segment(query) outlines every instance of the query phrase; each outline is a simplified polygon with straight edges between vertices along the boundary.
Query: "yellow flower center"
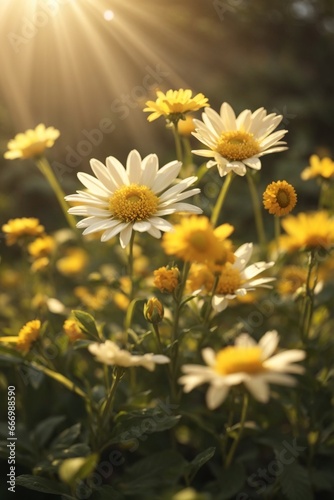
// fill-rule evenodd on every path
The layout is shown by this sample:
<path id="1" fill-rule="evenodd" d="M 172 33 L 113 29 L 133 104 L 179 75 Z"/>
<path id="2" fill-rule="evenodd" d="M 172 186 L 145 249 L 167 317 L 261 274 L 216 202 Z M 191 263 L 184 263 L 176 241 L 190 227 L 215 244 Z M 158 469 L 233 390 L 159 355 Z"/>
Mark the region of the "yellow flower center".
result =
<path id="1" fill-rule="evenodd" d="M 204 252 L 208 250 L 208 241 L 207 236 L 208 235 L 203 232 L 199 231 L 192 233 L 189 238 L 189 242 L 193 248 L 200 252 Z"/>
<path id="2" fill-rule="evenodd" d="M 145 220 L 151 216 L 157 211 L 159 199 L 147 186 L 132 184 L 128 186 L 123 186 L 115 191 L 115 192 L 111 197 L 109 201 L 109 208 L 115 218 L 119 219 L 123 222 L 133 222 Z"/>
<path id="3" fill-rule="evenodd" d="M 41 141 L 33 142 L 24 147 L 22 147 L 22 157 L 25 158 L 29 158 L 39 156 L 45 151 L 46 147 L 46 142 L 47 141 L 43 140 Z"/>
<path id="4" fill-rule="evenodd" d="M 229 346 L 219 351 L 216 356 L 216 360 L 215 371 L 222 375 L 226 375 L 230 374 L 243 372 L 244 373 L 252 373 L 252 374 L 261 372 L 265 370 L 262 364 L 261 355 L 262 353 L 261 348 L 255 346 L 253 347 L 245 347 Z"/>
<path id="5" fill-rule="evenodd" d="M 260 152 L 260 147 L 259 142 L 255 139 L 253 134 L 247 132 L 241 131 L 230 131 L 228 132 L 223 132 L 220 137 L 217 143 L 216 150 L 219 154 L 230 161 L 241 161 L 252 157 L 256 155 Z"/>
<path id="6" fill-rule="evenodd" d="M 234 294 L 238 288 L 240 288 L 242 282 L 239 270 L 227 266 L 223 268 L 223 269 L 219 278 L 218 285 L 215 293 L 224 295 L 229 294 Z"/>

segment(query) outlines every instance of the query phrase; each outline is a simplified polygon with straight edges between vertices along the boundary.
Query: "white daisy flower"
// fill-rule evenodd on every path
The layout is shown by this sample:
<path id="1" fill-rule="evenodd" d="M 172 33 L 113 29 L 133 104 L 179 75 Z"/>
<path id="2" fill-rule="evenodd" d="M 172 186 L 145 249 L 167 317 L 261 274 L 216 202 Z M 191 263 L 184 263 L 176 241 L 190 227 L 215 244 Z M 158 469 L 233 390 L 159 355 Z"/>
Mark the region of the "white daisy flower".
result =
<path id="1" fill-rule="evenodd" d="M 141 366 L 150 371 L 154 370 L 156 364 L 165 364 L 170 362 L 169 358 L 163 355 L 156 355 L 151 353 L 147 353 L 143 355 L 132 355 L 129 351 L 122 349 L 115 343 L 107 339 L 104 343 L 93 343 L 88 346 L 88 350 L 95 356 L 97 361 L 109 365 L 115 365 L 124 367 Z"/>
<path id="2" fill-rule="evenodd" d="M 161 231 L 170 231 L 173 226 L 161 217 L 177 212 L 188 212 L 198 214 L 202 213 L 201 209 L 191 204 L 182 201 L 200 192 L 198 188 L 186 191 L 198 178 L 193 176 L 182 180 L 170 187 L 177 177 L 182 166 L 182 162 L 174 161 L 167 164 L 160 169 L 157 155 L 151 154 L 142 159 L 138 151 L 132 149 L 127 158 L 126 168 L 113 156 L 108 157 L 105 165 L 96 159 L 90 161 L 91 167 L 96 177 L 82 172 L 78 172 L 78 178 L 88 191 L 77 191 L 77 194 L 66 196 L 67 201 L 80 204 L 69 209 L 68 213 L 86 217 L 77 224 L 77 228 L 87 228 L 83 231 L 84 235 L 102 231 L 101 241 L 107 241 L 119 233 L 121 246 L 125 248 L 131 239 L 132 231 L 147 232 L 155 238 L 161 238 Z"/>
<path id="3" fill-rule="evenodd" d="M 200 156 L 214 158 L 207 163 L 208 168 L 217 165 L 221 177 L 232 171 L 241 176 L 246 175 L 246 166 L 256 170 L 261 170 L 260 157 L 266 154 L 287 150 L 286 143 L 281 140 L 288 130 L 281 130 L 273 132 L 284 116 L 273 113 L 267 114 L 266 110 L 262 107 L 253 112 L 244 109 L 237 118 L 235 112 L 229 104 L 225 102 L 221 105 L 220 114 L 210 108 L 206 108 L 202 116 L 202 121 L 194 119 L 195 129 L 194 136 L 210 149 L 191 151 Z"/>
<path id="4" fill-rule="evenodd" d="M 236 258 L 233 264 L 228 263 L 223 267 L 222 271 L 215 294 L 212 299 L 212 306 L 215 311 L 220 312 L 224 310 L 228 305 L 229 301 L 234 299 L 239 296 L 245 296 L 248 291 L 252 291 L 258 288 L 272 288 L 272 286 L 267 284 L 277 279 L 274 277 L 269 277 L 257 278 L 257 276 L 274 265 L 275 261 L 267 262 L 261 261 L 252 264 L 246 267 L 252 255 L 253 247 L 253 243 L 245 243 L 234 252 Z"/>
<path id="5" fill-rule="evenodd" d="M 300 374 L 304 373 L 304 367 L 293 364 L 305 358 L 305 351 L 295 349 L 287 350 L 274 355 L 273 354 L 277 347 L 279 341 L 279 337 L 276 331 L 269 331 L 263 335 L 258 344 L 246 333 L 241 334 L 235 341 L 235 345 L 226 347 L 217 352 L 210 348 L 202 349 L 202 356 L 207 366 L 185 364 L 182 368 L 184 375 L 180 377 L 179 383 L 184 385 L 183 392 L 190 392 L 196 387 L 205 383 L 209 383 L 209 388 L 206 394 L 206 401 L 209 409 L 214 409 L 223 403 L 231 387 L 243 383 L 255 399 L 264 403 L 268 402 L 270 395 L 269 383 L 291 386 L 296 385 L 296 379 L 288 374 Z"/>
<path id="6" fill-rule="evenodd" d="M 259 287 L 264 288 L 273 288 L 267 284 L 273 281 L 277 278 L 271 277 L 256 278 L 259 274 L 270 268 L 275 264 L 273 261 L 269 262 L 260 261 L 246 267 L 252 255 L 253 247 L 253 243 L 246 243 L 241 246 L 234 252 L 235 260 L 232 264 L 228 262 L 221 266 L 212 266 L 205 264 L 193 264 L 191 268 L 187 283 L 192 293 L 198 294 L 202 292 L 206 295 L 211 293 L 218 272 L 219 278 L 216 286 L 215 293 L 212 299 L 212 306 L 215 311 L 221 312 L 228 306 L 229 302 L 239 296 L 245 296 L 249 292 Z"/>

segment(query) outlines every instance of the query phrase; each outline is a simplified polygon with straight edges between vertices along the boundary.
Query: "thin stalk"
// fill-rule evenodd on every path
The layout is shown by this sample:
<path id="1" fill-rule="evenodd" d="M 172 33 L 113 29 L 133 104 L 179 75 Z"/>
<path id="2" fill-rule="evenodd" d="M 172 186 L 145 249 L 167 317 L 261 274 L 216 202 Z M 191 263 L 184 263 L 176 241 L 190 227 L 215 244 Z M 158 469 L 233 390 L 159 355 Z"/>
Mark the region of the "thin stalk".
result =
<path id="1" fill-rule="evenodd" d="M 314 292 L 317 282 L 317 273 L 318 263 L 315 250 L 312 250 L 309 255 L 309 259 L 308 272 L 306 280 L 306 288 L 304 300 L 302 313 L 301 332 L 302 339 L 304 342 L 308 338 L 311 325 L 312 321 L 314 306 Z"/>
<path id="2" fill-rule="evenodd" d="M 178 130 L 178 124 L 177 122 L 173 122 L 173 124 L 172 128 L 175 144 L 176 154 L 177 160 L 182 162 L 183 161 L 183 157 L 182 150 L 181 139 Z"/>
<path id="3" fill-rule="evenodd" d="M 120 379 L 123 373 L 123 369 L 118 367 L 115 368 L 115 373 L 113 376 L 113 380 L 111 386 L 102 414 L 101 418 L 102 424 L 102 431 L 110 414 L 115 393 Z"/>
<path id="4" fill-rule="evenodd" d="M 231 464 L 238 446 L 243 433 L 246 420 L 249 398 L 247 392 L 244 393 L 243 404 L 241 413 L 241 417 L 239 431 L 228 453 L 224 466 L 225 469 L 229 468 Z"/>
<path id="5" fill-rule="evenodd" d="M 277 253 L 277 258 L 279 255 L 280 245 L 279 241 L 281 229 L 280 222 L 280 217 L 276 216 L 274 216 L 274 233 L 276 249 Z"/>
<path id="6" fill-rule="evenodd" d="M 133 300 L 135 294 L 134 277 L 134 264 L 133 253 L 134 241 L 135 233 L 136 232 L 132 231 L 131 238 L 129 244 L 128 265 L 128 272 L 131 283 L 131 287 L 129 299 L 131 303 L 132 299 Z"/>
<path id="7" fill-rule="evenodd" d="M 225 178 L 225 180 L 223 184 L 215 205 L 212 212 L 211 219 L 211 223 L 214 227 L 217 226 L 218 220 L 228 191 L 232 181 L 234 177 L 234 172 L 230 172 Z"/>
<path id="8" fill-rule="evenodd" d="M 66 219 L 68 223 L 71 228 L 76 230 L 76 221 L 73 215 L 68 213 L 69 206 L 65 200 L 65 194 L 62 189 L 48 161 L 45 157 L 36 158 L 36 165 L 47 180 L 54 192 L 61 208 Z"/>
<path id="9" fill-rule="evenodd" d="M 256 187 L 251 173 L 247 173 L 246 177 L 247 177 L 248 184 L 252 201 L 255 219 L 256 227 L 258 236 L 259 244 L 264 251 L 266 244 L 266 238 L 263 221 L 262 213 L 258 195 Z"/>

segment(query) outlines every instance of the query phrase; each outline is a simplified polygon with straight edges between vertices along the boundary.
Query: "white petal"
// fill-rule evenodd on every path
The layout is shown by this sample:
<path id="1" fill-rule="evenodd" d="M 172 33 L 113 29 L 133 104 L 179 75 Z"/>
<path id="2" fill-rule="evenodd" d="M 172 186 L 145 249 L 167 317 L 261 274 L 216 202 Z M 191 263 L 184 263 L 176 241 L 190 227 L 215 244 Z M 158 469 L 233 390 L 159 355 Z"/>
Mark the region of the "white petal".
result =
<path id="1" fill-rule="evenodd" d="M 221 295 L 215 295 L 212 299 L 212 306 L 215 311 L 220 312 L 226 309 L 226 308 L 228 304 L 228 300 L 226 300 L 225 296 Z"/>
<path id="2" fill-rule="evenodd" d="M 162 231 L 170 231 L 173 227 L 174 226 L 164 219 L 159 217 L 150 217 L 149 220 L 150 223 L 156 228 Z"/>
<path id="3" fill-rule="evenodd" d="M 246 386 L 253 396 L 257 400 L 264 403 L 268 402 L 270 395 L 270 389 L 264 378 L 260 376 L 254 377 L 256 376 L 249 376 L 244 382 Z"/>
<path id="4" fill-rule="evenodd" d="M 151 227 L 148 231 L 147 230 L 148 234 L 149 234 L 153 237 L 158 239 L 161 238 L 161 231 L 156 228 L 152 226 Z"/>
<path id="5" fill-rule="evenodd" d="M 126 168 L 130 184 L 132 183 L 136 184 L 140 184 L 142 172 L 141 160 L 141 156 L 137 150 L 132 150 L 127 157 Z"/>
<path id="6" fill-rule="evenodd" d="M 211 384 L 207 391 L 206 396 L 206 400 L 208 408 L 212 410 L 216 409 L 217 407 L 221 405 L 226 398 L 227 395 L 229 391 L 229 387 L 227 386 L 217 387 Z"/>
<path id="7" fill-rule="evenodd" d="M 168 200 L 173 198 L 195 182 L 196 182 L 197 178 L 196 176 L 192 176 L 182 180 L 182 181 L 175 185 L 170 188 L 166 191 L 159 197 L 161 203 Z"/>
<path id="8" fill-rule="evenodd" d="M 234 252 L 234 254 L 237 258 L 233 265 L 233 267 L 239 270 L 239 271 L 244 269 L 251 257 L 253 249 L 253 244 L 251 243 L 246 243 L 242 245 Z"/>
<path id="9" fill-rule="evenodd" d="M 205 124 L 208 125 L 208 120 L 210 124 L 212 129 L 216 134 L 220 136 L 223 131 L 225 130 L 223 121 L 218 113 L 211 108 L 206 108 L 204 113 L 202 114 L 202 118 Z"/>
<path id="10" fill-rule="evenodd" d="M 260 170 L 261 168 L 261 162 L 258 157 L 254 157 L 250 158 L 243 160 L 243 163 L 249 167 L 256 170 Z"/>
<path id="11" fill-rule="evenodd" d="M 297 379 L 287 374 L 270 372 L 265 374 L 265 379 L 267 382 L 276 384 L 289 386 L 293 386 L 297 384 Z"/>
<path id="12" fill-rule="evenodd" d="M 142 174 L 141 181 L 142 185 L 146 185 L 150 188 L 152 188 L 154 182 L 157 174 L 159 165 L 159 161 L 157 155 L 155 154 L 150 154 L 142 160 Z"/>
<path id="13" fill-rule="evenodd" d="M 216 356 L 215 351 L 211 348 L 207 347 L 202 350 L 202 355 L 203 359 L 207 365 L 212 367 L 215 366 L 216 362 Z"/>
<path id="14" fill-rule="evenodd" d="M 235 340 L 235 346 L 242 347 L 252 347 L 256 345 L 256 343 L 254 339 L 249 336 L 249 334 L 245 333 L 241 333 Z"/>
<path id="15" fill-rule="evenodd" d="M 125 228 L 122 229 L 120 233 L 120 243 L 122 248 L 125 248 L 129 243 L 131 238 L 133 226 L 131 223 L 128 223 Z"/>
<path id="16" fill-rule="evenodd" d="M 97 179 L 89 174 L 83 172 L 79 172 L 77 175 L 78 178 L 83 185 L 93 193 L 101 196 L 106 197 L 110 196 L 110 193 L 108 189 Z"/>
<path id="17" fill-rule="evenodd" d="M 108 169 L 110 175 L 117 186 L 120 187 L 123 185 L 128 185 L 130 184 L 128 176 L 124 167 L 120 161 L 116 158 L 111 156 L 107 158 L 106 159 L 106 165 Z"/>
<path id="18" fill-rule="evenodd" d="M 201 149 L 203 150 L 192 150 L 192 153 L 204 157 L 213 157 L 215 156 L 215 152 L 211 150 L 205 150 Z"/>
<path id="19" fill-rule="evenodd" d="M 112 194 L 117 188 L 117 186 L 111 178 L 107 169 L 105 165 L 98 160 L 96 159 L 91 159 L 90 161 L 90 165 L 95 175 L 100 181 L 103 185 L 107 187 L 107 188 Z"/>
<path id="20" fill-rule="evenodd" d="M 171 183 L 178 175 L 181 169 L 182 163 L 177 161 L 172 161 L 160 169 L 157 174 L 153 184 L 151 188 L 154 193 L 157 194 L 167 188 Z"/>
<path id="21" fill-rule="evenodd" d="M 180 212 L 189 212 L 197 214 L 202 214 L 203 212 L 204 211 L 200 208 L 194 205 L 186 203 L 176 203 L 171 206 L 170 207 L 170 208 L 174 208 L 175 211 Z"/>
<path id="22" fill-rule="evenodd" d="M 263 261 L 262 261 L 253 264 L 244 269 L 241 275 L 244 280 L 249 280 L 254 277 L 266 270 L 272 267 L 275 263 L 274 261 L 267 263 Z"/>
<path id="23" fill-rule="evenodd" d="M 259 346 L 261 347 L 262 353 L 262 357 L 261 355 L 262 360 L 266 360 L 268 358 L 274 353 L 277 348 L 279 341 L 279 336 L 276 330 L 272 330 L 274 331 L 269 331 L 265 333 L 262 337 L 259 342 Z"/>
<path id="24" fill-rule="evenodd" d="M 110 239 L 116 235 L 123 229 L 127 226 L 127 223 L 124 223 L 120 222 L 119 224 L 112 228 L 107 230 L 103 233 L 101 237 L 101 241 L 104 242 Z"/>
<path id="25" fill-rule="evenodd" d="M 114 227 L 118 224 L 119 224 L 119 221 L 114 219 L 112 220 L 108 219 L 110 220 L 96 222 L 90 225 L 83 231 L 83 235 L 91 234 L 91 233 L 100 231 Z"/>
<path id="26" fill-rule="evenodd" d="M 135 230 L 139 232 L 144 232 L 148 231 L 151 227 L 151 223 L 148 221 L 137 221 L 139 222 L 135 222 L 133 226 L 133 230 Z"/>
<path id="27" fill-rule="evenodd" d="M 251 122 L 251 111 L 247 109 L 243 111 L 242 111 L 237 118 L 236 122 L 237 124 L 237 128 L 240 130 L 247 132 L 250 126 Z"/>
<path id="28" fill-rule="evenodd" d="M 226 102 L 224 102 L 221 107 L 220 114 L 222 120 L 225 128 L 226 130 L 230 130 L 232 131 L 237 129 L 236 121 L 236 117 L 234 111 L 230 105 Z"/>
<path id="29" fill-rule="evenodd" d="M 296 362 L 301 361 L 305 358 L 306 354 L 304 351 L 295 349 L 287 350 L 279 353 L 270 358 L 271 359 L 266 360 L 264 364 L 267 369 L 278 371 L 290 371 L 291 368 L 293 373 L 296 367 L 297 371 L 301 373 L 305 370 L 303 367 L 298 365 L 294 366 L 288 366 L 292 363 Z"/>

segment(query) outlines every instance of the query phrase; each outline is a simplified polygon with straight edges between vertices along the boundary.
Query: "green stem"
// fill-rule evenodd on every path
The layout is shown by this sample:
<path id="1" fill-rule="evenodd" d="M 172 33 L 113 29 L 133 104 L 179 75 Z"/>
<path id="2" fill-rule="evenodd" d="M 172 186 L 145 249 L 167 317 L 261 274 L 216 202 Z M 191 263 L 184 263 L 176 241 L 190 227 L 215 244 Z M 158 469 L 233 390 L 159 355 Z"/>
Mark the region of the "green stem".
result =
<path id="1" fill-rule="evenodd" d="M 266 244 L 266 238 L 263 221 L 262 213 L 257 191 L 252 175 L 249 171 L 246 175 L 248 182 L 250 192 L 253 206 L 254 214 L 259 243 L 264 251 Z"/>
<path id="2" fill-rule="evenodd" d="M 36 158 L 36 165 L 47 180 L 54 192 L 61 208 L 68 223 L 71 228 L 76 230 L 76 221 L 72 214 L 68 213 L 69 206 L 65 200 L 65 194 L 62 189 L 48 161 L 45 157 Z"/>
<path id="3" fill-rule="evenodd" d="M 152 325 L 155 335 L 157 343 L 158 350 L 159 354 L 163 354 L 163 347 L 161 341 L 159 329 L 159 327 L 157 323 L 153 323 Z"/>
<path id="4" fill-rule="evenodd" d="M 113 376 L 113 380 L 111 386 L 102 414 L 101 418 L 102 424 L 102 428 L 101 430 L 103 431 L 107 420 L 110 414 L 115 393 L 119 382 L 121 377 L 123 374 L 123 369 L 119 367 L 115 367 Z"/>
<path id="5" fill-rule="evenodd" d="M 243 433 L 246 420 L 249 398 L 247 392 L 244 392 L 243 404 L 241 413 L 241 417 L 239 431 L 228 453 L 227 457 L 225 461 L 224 468 L 229 468 L 231 464 L 238 446 Z"/>
<path id="6" fill-rule="evenodd" d="M 175 144 L 176 154 L 177 160 L 182 162 L 183 160 L 183 158 L 182 149 L 180 136 L 178 132 L 178 124 L 177 122 L 173 122 L 173 126 L 172 127 Z"/>
<path id="7" fill-rule="evenodd" d="M 129 299 L 131 303 L 132 299 L 133 300 L 135 293 L 134 275 L 133 271 L 134 263 L 133 253 L 134 241 L 135 233 L 133 230 L 132 233 L 131 238 L 129 244 L 128 266 L 128 272 L 131 283 L 131 287 Z"/>
<path id="8" fill-rule="evenodd" d="M 280 228 L 281 230 L 280 223 L 280 217 L 276 216 L 274 216 L 274 232 L 275 242 L 277 253 L 277 258 L 279 255 L 280 245 L 279 241 L 280 235 Z"/>
<path id="9" fill-rule="evenodd" d="M 318 262 L 316 258 L 315 250 L 312 250 L 309 255 L 309 261 L 308 272 L 306 280 L 306 288 L 303 306 L 302 315 L 301 330 L 302 340 L 305 342 L 309 335 L 309 331 L 311 326 L 313 314 L 314 306 L 314 292 L 317 282 L 317 274 Z M 311 275 L 314 270 L 314 276 Z"/>
<path id="10" fill-rule="evenodd" d="M 234 177 L 234 172 L 230 172 L 226 177 L 222 186 L 211 216 L 211 223 L 214 227 L 217 226 L 218 220 L 228 191 L 232 181 Z"/>

